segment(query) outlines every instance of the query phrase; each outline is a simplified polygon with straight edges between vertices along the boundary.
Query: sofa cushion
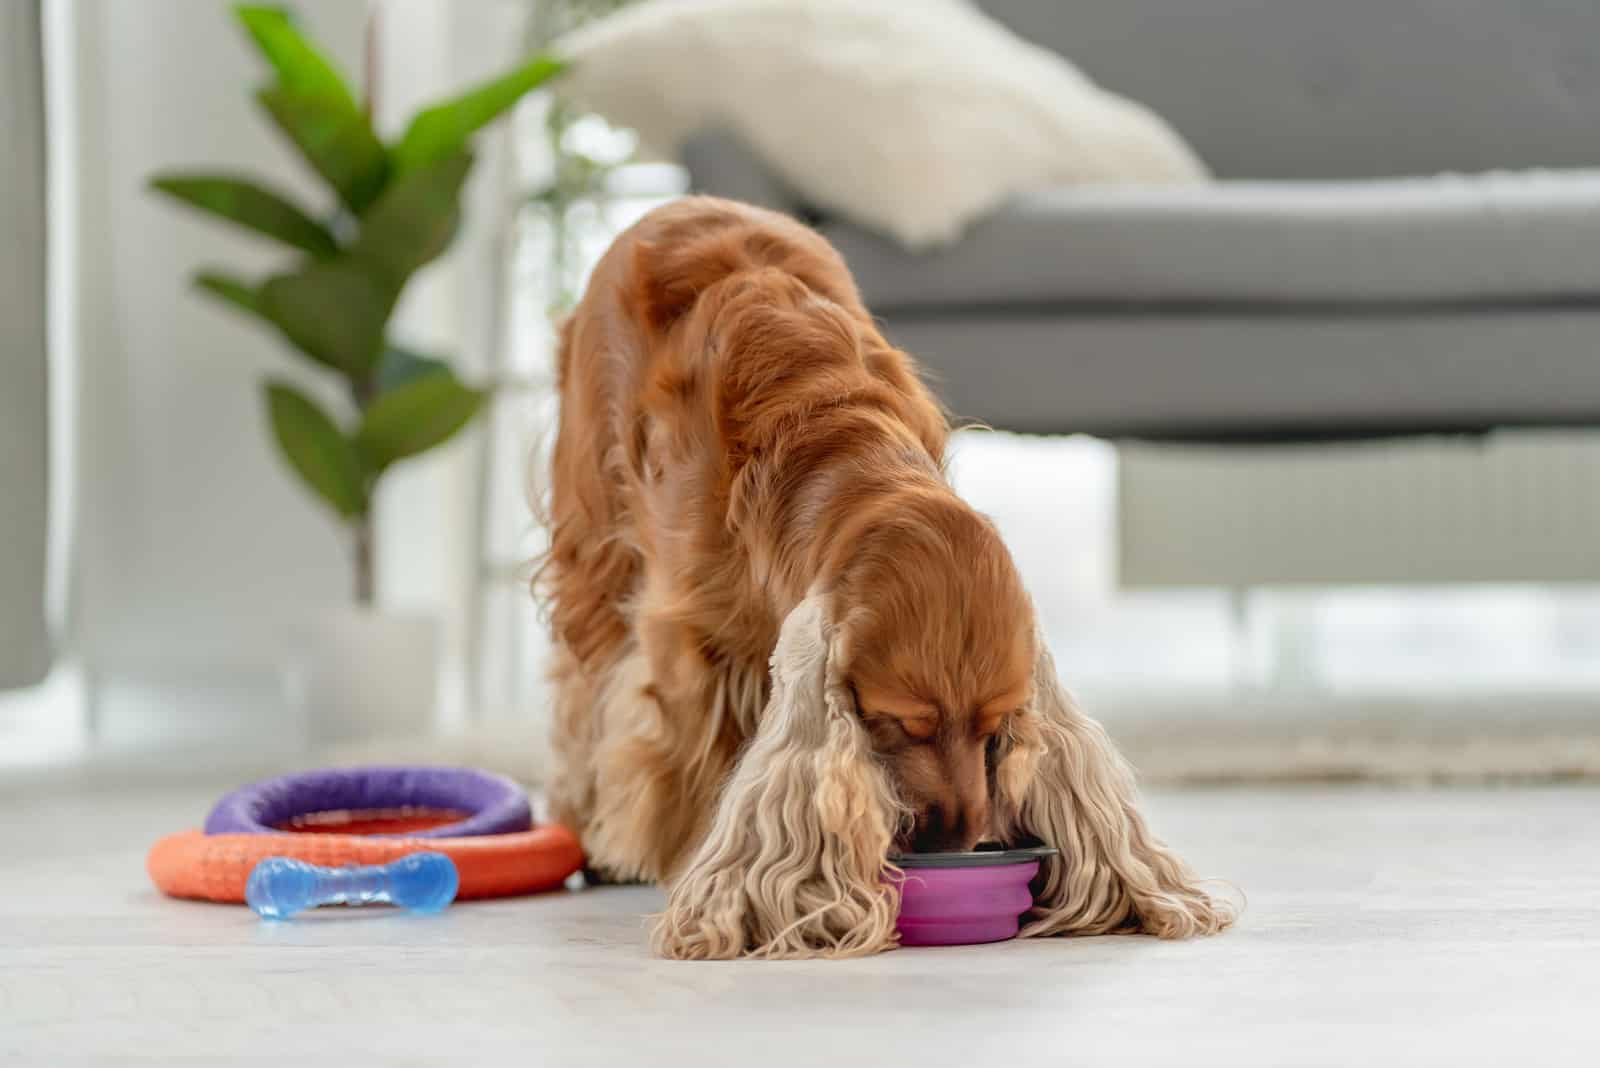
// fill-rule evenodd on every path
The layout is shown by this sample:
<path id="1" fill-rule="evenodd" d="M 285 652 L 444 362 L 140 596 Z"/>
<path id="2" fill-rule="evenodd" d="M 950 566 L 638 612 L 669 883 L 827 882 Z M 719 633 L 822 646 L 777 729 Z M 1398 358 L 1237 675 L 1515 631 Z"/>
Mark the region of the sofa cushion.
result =
<path id="1" fill-rule="evenodd" d="M 1600 298 L 1600 171 L 1557 171 L 1324 183 L 1224 183 L 1202 188 L 1055 190 L 1022 196 L 973 227 L 957 246 L 920 254 L 847 223 L 831 220 L 820 227 L 844 254 L 874 311 L 1070 304 L 1447 304 Z"/>
<path id="2" fill-rule="evenodd" d="M 909 246 L 926 247 L 955 239 L 966 225 L 1017 192 L 1053 186 L 1193 184 L 1207 180 L 1207 170 L 1177 133 L 1150 110 L 1086 79 L 1064 57 L 1019 38 L 964 0 L 678 0 L 629 6 L 563 37 L 554 47 L 571 64 L 562 81 L 562 95 L 637 132 L 645 148 L 674 153 L 696 130 L 722 125 L 750 144 L 774 174 L 819 207 L 895 235 Z"/>
<path id="3" fill-rule="evenodd" d="M 1013 431 L 1046 434 L 1081 432 L 1114 437 L 1263 438 L 1463 431 L 1514 425 L 1600 425 L 1600 308 L 1571 307 L 1425 310 L 1384 315 L 1358 315 L 1310 310 L 1268 315 L 1216 311 L 1147 315 L 1137 311 L 1072 314 L 1007 310 L 956 316 L 885 316 L 886 335 L 917 358 L 938 395 L 957 417 Z"/>

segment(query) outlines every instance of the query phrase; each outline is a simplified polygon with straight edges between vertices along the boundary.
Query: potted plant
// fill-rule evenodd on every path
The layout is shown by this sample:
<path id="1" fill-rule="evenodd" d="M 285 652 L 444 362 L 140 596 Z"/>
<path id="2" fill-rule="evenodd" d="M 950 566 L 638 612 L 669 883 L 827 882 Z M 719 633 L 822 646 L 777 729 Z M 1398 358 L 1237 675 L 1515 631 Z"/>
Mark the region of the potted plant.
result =
<path id="1" fill-rule="evenodd" d="M 297 258 L 282 271 L 257 282 L 208 268 L 193 279 L 200 290 L 275 331 L 314 368 L 338 381 L 344 403 L 331 411 L 287 379 L 273 378 L 262 384 L 271 435 L 288 467 L 345 528 L 352 548 L 355 611 L 320 623 L 320 641 L 305 664 L 304 687 L 313 731 L 323 738 L 356 735 L 377 727 L 413 729 L 425 726 L 432 712 L 436 654 L 433 622 L 387 617 L 376 611 L 372 506 L 377 486 L 394 465 L 445 443 L 470 422 L 484 404 L 486 392 L 461 381 L 444 359 L 409 350 L 389 337 L 389 321 L 412 276 L 444 252 L 458 227 L 461 189 L 473 165 L 472 136 L 561 70 L 559 61 L 541 55 L 455 98 L 421 110 L 398 139 L 386 144 L 372 128 L 370 90 L 362 102 L 326 56 L 300 32 L 289 12 L 274 6 L 240 5 L 234 14 L 266 61 L 274 79 L 255 94 L 263 112 L 330 190 L 325 210 L 307 210 L 262 182 L 240 175 L 210 172 L 157 175 L 149 183 L 155 191 L 294 250 Z"/>

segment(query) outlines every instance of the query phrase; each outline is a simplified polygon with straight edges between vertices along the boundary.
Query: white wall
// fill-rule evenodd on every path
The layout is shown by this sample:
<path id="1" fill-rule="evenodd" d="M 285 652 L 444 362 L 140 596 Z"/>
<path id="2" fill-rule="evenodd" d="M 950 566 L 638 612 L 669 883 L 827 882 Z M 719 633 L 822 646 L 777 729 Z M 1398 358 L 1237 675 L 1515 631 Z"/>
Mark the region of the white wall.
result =
<path id="1" fill-rule="evenodd" d="M 409 465 L 391 479 L 379 501 L 379 587 L 388 603 L 400 609 L 424 608 L 439 612 L 444 623 L 445 683 L 441 693 L 441 723 L 458 726 L 472 710 L 466 708 L 471 673 L 464 667 L 475 604 L 472 598 L 479 564 L 478 473 L 486 414 L 477 430 L 441 453 Z M 508 222 L 517 192 L 511 171 L 510 122 L 502 122 L 475 140 L 476 166 L 464 194 L 462 223 L 447 263 L 426 272 L 408 292 L 395 320 L 395 331 L 426 351 L 448 353 L 466 378 L 483 377 L 490 365 L 490 347 L 497 343 L 501 303 L 497 296 L 510 235 Z M 382 0 L 379 51 L 384 72 L 380 94 L 379 124 L 396 133 L 420 107 L 461 87 L 502 72 L 519 59 L 531 0 Z"/>
<path id="2" fill-rule="evenodd" d="M 266 79 L 221 0 L 74 0 L 67 20 L 76 95 L 76 279 L 79 383 L 79 580 L 75 613 L 81 658 L 109 697 L 151 683 L 176 694 L 193 684 L 216 694 L 223 720 L 246 714 L 249 693 L 270 706 L 288 628 L 308 613 L 343 600 L 349 582 L 340 531 L 289 478 L 268 445 L 257 382 L 268 371 L 314 381 L 273 337 L 193 294 L 187 280 L 195 267 L 214 262 L 264 274 L 283 254 L 157 200 L 143 188 L 151 172 L 174 167 L 216 167 L 260 174 L 302 194 L 314 191 L 289 150 L 255 112 L 249 91 Z M 311 27 L 351 70 L 360 54 L 364 3 L 303 4 Z"/>
<path id="3" fill-rule="evenodd" d="M 272 335 L 192 292 L 188 280 L 196 266 L 218 264 L 260 276 L 285 259 L 279 250 L 157 199 L 143 188 L 149 174 L 174 167 L 237 170 L 267 178 L 321 208 L 317 185 L 253 104 L 250 92 L 267 77 L 222 0 L 51 0 L 72 87 L 56 130 L 68 132 L 74 164 L 55 189 L 66 201 L 73 356 L 78 377 L 78 580 L 73 611 L 77 652 L 98 692 L 111 735 L 271 733 L 284 710 L 277 684 L 297 626 L 348 601 L 350 578 L 343 533 L 279 464 L 263 418 L 259 381 L 266 374 L 287 374 L 339 396 Z M 470 569 L 471 441 L 399 471 L 380 497 L 380 599 L 404 610 L 443 611 L 452 648 L 464 609 L 463 590 Z M 419 102 L 485 75 L 517 55 L 520 4 L 499 0 L 388 0 L 382 4 L 380 125 L 391 134 Z M 465 356 L 466 371 L 481 363 L 487 308 L 479 293 L 494 204 L 491 166 L 484 159 L 469 190 L 469 223 L 449 266 L 432 269 L 403 305 L 396 324 L 408 340 Z M 366 0 L 303 0 L 293 6 L 353 79 L 359 73 Z M 163 726 L 162 703 L 190 703 Z"/>

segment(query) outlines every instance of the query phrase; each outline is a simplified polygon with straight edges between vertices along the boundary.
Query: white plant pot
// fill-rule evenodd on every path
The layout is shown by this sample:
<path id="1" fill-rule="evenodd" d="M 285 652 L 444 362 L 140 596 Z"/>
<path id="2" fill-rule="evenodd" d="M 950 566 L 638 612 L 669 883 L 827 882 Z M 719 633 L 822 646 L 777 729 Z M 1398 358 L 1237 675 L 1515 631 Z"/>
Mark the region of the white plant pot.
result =
<path id="1" fill-rule="evenodd" d="M 439 627 L 434 618 L 394 615 L 351 607 L 328 613 L 299 632 L 288 678 L 290 702 L 303 711 L 307 739 L 312 745 L 380 737 L 413 737 L 433 731 L 437 696 Z"/>

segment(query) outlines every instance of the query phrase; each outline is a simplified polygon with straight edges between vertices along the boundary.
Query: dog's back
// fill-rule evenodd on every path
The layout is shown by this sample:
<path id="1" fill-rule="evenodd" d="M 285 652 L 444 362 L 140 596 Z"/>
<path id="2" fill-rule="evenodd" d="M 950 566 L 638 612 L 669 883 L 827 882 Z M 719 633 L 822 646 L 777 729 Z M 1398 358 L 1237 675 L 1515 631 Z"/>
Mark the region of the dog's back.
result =
<path id="1" fill-rule="evenodd" d="M 695 823 L 653 828 L 661 858 L 635 870 L 659 876 L 710 806 L 699 794 L 715 788 L 754 727 L 765 699 L 766 667 L 782 616 L 818 572 L 818 517 L 806 511 L 835 496 L 806 488 L 830 485 L 828 471 L 913 469 L 921 479 L 940 479 L 947 421 L 905 356 L 882 339 L 840 257 L 821 236 L 785 216 L 722 200 L 691 197 L 655 210 L 618 239 L 597 267 L 580 304 L 563 328 L 559 364 L 561 423 L 553 456 L 550 545 L 542 575 L 556 641 L 558 775 L 551 793 L 563 819 L 590 830 L 585 843 L 602 842 L 627 820 L 624 808 L 655 808 L 642 797 L 619 800 L 614 814 L 590 814 L 594 782 L 573 780 L 581 768 L 602 776 L 609 745 L 617 767 L 660 767 L 660 777 L 631 776 L 679 803 L 662 806 Z M 620 713 L 614 689 L 636 673 L 651 708 Z M 596 722 L 606 716 L 648 716 L 630 750 L 618 741 L 635 730 Z"/>
<path id="2" fill-rule="evenodd" d="M 680 499 L 691 496 L 739 510 L 732 496 L 743 459 L 775 441 L 785 422 L 829 406 L 842 421 L 840 397 L 860 400 L 854 415 L 871 408 L 910 437 L 909 445 L 940 465 L 948 432 L 945 415 L 923 386 L 908 359 L 882 339 L 861 301 L 846 265 L 827 241 L 797 221 L 773 212 L 715 198 L 692 196 L 656 209 L 618 238 L 597 266 L 580 304 L 563 328 L 558 363 L 562 429 L 553 457 L 551 545 L 547 568 L 556 633 L 586 663 L 604 657 L 627 630 L 620 610 L 638 583 L 637 489 L 663 473 L 652 469 L 668 451 L 704 466 L 677 472 Z M 690 448 L 651 450 L 651 434 L 700 437 Z M 845 448 L 848 429 L 807 437 L 815 448 Z M 686 493 L 683 480 L 699 484 Z"/>

